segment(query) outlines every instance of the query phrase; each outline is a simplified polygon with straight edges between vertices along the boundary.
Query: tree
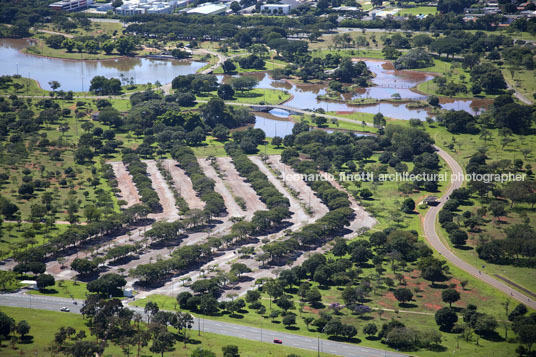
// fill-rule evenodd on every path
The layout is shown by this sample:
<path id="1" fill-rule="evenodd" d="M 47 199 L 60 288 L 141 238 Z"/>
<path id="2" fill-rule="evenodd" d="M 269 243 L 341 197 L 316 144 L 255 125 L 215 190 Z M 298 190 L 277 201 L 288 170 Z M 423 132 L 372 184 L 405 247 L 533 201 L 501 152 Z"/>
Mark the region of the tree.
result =
<path id="1" fill-rule="evenodd" d="M 150 351 L 154 353 L 160 353 L 163 357 L 165 352 L 173 351 L 172 350 L 175 343 L 175 337 L 172 332 L 165 331 L 161 331 L 153 337 L 153 343 L 150 348 Z"/>
<path id="2" fill-rule="evenodd" d="M 16 275 L 14 272 L 10 271 L 2 271 L 4 270 L 0 271 L 0 285 L 2 286 L 2 290 L 5 291 L 6 289 L 6 285 L 8 285 L 14 281 L 15 281 L 16 277 Z"/>
<path id="3" fill-rule="evenodd" d="M 227 346 L 223 346 L 222 349 L 223 357 L 240 357 L 239 350 L 238 346 L 234 345 L 225 345 Z"/>
<path id="4" fill-rule="evenodd" d="M 413 296 L 413 294 L 410 289 L 406 288 L 398 288 L 393 293 L 396 299 L 402 303 L 408 302 L 412 300 Z"/>
<path id="5" fill-rule="evenodd" d="M 296 315 L 295 315 L 291 313 L 289 314 L 285 314 L 283 318 L 282 323 L 288 328 L 289 328 L 296 323 Z"/>
<path id="6" fill-rule="evenodd" d="M 115 41 L 115 46 L 117 50 L 120 55 L 129 55 L 135 49 L 135 45 L 130 37 L 121 37 Z"/>
<path id="7" fill-rule="evenodd" d="M 38 276 L 36 280 L 38 289 L 41 291 L 45 290 L 47 286 L 54 286 L 55 284 L 55 280 L 53 276 L 48 274 L 42 274 Z"/>
<path id="8" fill-rule="evenodd" d="M 87 275 L 92 273 L 95 272 L 98 266 L 96 263 L 87 259 L 75 258 L 71 264 L 71 268 L 78 273 L 82 275 Z"/>
<path id="9" fill-rule="evenodd" d="M 249 76 L 239 76 L 241 77 L 236 77 L 231 80 L 231 85 L 234 89 L 239 91 L 241 92 L 250 90 L 254 88 L 258 83 L 257 79 L 255 77 Z"/>
<path id="10" fill-rule="evenodd" d="M 230 100 L 234 98 L 235 92 L 232 86 L 228 84 L 222 84 L 218 89 L 217 93 L 220 98 L 224 100 Z"/>
<path id="11" fill-rule="evenodd" d="M 216 354 L 209 350 L 207 350 L 201 347 L 197 347 L 190 355 L 190 357 L 216 357 Z"/>
<path id="12" fill-rule="evenodd" d="M 466 232 L 459 229 L 455 229 L 450 232 L 449 233 L 449 238 L 454 245 L 460 246 L 465 245 L 466 242 L 468 238 L 468 236 Z"/>
<path id="13" fill-rule="evenodd" d="M 458 317 L 454 309 L 445 307 L 438 310 L 435 314 L 435 319 L 436 323 L 440 328 L 442 330 L 448 332 L 453 328 L 454 324 L 458 321 Z"/>
<path id="14" fill-rule="evenodd" d="M 30 332 L 31 327 L 26 320 L 22 320 L 20 321 L 19 321 L 16 327 L 16 333 L 20 335 L 21 339 Z"/>
<path id="15" fill-rule="evenodd" d="M 58 81 L 52 80 L 54 81 L 49 81 L 48 83 L 52 90 L 55 92 L 61 85 Z"/>
<path id="16" fill-rule="evenodd" d="M 409 214 L 414 212 L 415 208 L 415 202 L 413 199 L 409 198 L 407 198 L 403 203 L 401 209 L 402 212 Z"/>
<path id="17" fill-rule="evenodd" d="M 221 124 L 217 124 L 212 131 L 212 135 L 217 139 L 223 141 L 227 140 L 227 139 L 229 136 L 230 132 L 228 128 Z"/>
<path id="18" fill-rule="evenodd" d="M 15 323 L 14 319 L 10 317 L 6 314 L 4 312 L 0 311 L 0 337 L 3 337 L 5 340 L 15 328 Z"/>
<path id="19" fill-rule="evenodd" d="M 271 144 L 278 148 L 280 147 L 283 142 L 283 140 L 282 138 L 278 136 L 274 136 L 272 139 L 272 140 Z"/>
<path id="20" fill-rule="evenodd" d="M 373 123 L 374 127 L 379 128 L 381 128 L 385 126 L 386 125 L 386 121 L 382 113 L 378 113 L 374 115 L 373 119 Z"/>
<path id="21" fill-rule="evenodd" d="M 376 334 L 378 330 L 377 326 L 373 323 L 368 323 L 363 329 L 363 333 L 368 336 L 370 337 L 375 335 Z"/>
<path id="22" fill-rule="evenodd" d="M 421 276 L 425 279 L 431 282 L 433 287 L 435 281 L 439 281 L 445 278 L 444 274 L 448 268 L 445 262 L 437 259 L 431 256 L 427 256 L 429 257 L 421 258 L 419 263 L 419 267 L 421 270 Z"/>
<path id="23" fill-rule="evenodd" d="M 101 277 L 88 283 L 87 286 L 88 291 L 98 293 L 108 297 L 110 295 L 115 296 L 122 296 L 121 288 L 126 285 L 126 281 L 121 275 L 113 273 L 108 273 L 110 274 L 105 274 Z"/>
<path id="24" fill-rule="evenodd" d="M 460 295 L 458 291 L 454 289 L 447 289 L 442 291 L 442 301 L 446 303 L 449 303 L 449 307 L 452 307 L 452 303 L 456 302 L 456 301 L 460 300 Z"/>

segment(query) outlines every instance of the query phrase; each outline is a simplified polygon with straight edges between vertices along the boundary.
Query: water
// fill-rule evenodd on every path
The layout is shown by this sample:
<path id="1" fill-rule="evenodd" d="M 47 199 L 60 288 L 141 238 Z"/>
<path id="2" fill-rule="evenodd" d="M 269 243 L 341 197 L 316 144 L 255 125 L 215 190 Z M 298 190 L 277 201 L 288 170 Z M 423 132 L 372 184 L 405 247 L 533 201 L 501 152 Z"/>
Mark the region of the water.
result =
<path id="1" fill-rule="evenodd" d="M 413 119 L 425 120 L 430 115 L 426 109 L 420 108 L 408 108 L 407 103 L 389 103 L 385 102 L 364 106 L 359 106 L 317 99 L 318 95 L 326 94 L 326 84 L 296 84 L 283 80 L 273 80 L 266 72 L 246 74 L 255 77 L 259 82 L 256 88 L 261 88 L 285 90 L 292 95 L 291 99 L 283 104 L 292 107 L 302 109 L 322 109 L 326 111 L 343 112 L 360 112 L 374 114 L 380 112 L 386 116 L 393 118 L 406 120 Z M 391 63 L 379 60 L 365 60 L 366 64 L 375 75 L 372 81 L 376 86 L 367 88 L 357 88 L 354 92 L 344 94 L 340 97 L 346 100 L 357 98 L 393 99 L 393 94 L 398 93 L 402 99 L 423 100 L 427 97 L 420 93 L 412 91 L 411 88 L 424 81 L 430 80 L 433 76 L 422 72 L 406 70 L 397 71 L 393 68 Z M 441 106 L 445 109 L 464 110 L 474 115 L 480 112 L 489 105 L 490 101 L 486 100 L 458 99 L 441 98 Z M 229 82 L 231 76 L 220 76 L 219 81 Z"/>
<path id="2" fill-rule="evenodd" d="M 194 73 L 205 64 L 195 61 L 186 61 L 162 60 L 128 57 L 111 60 L 99 60 L 81 61 L 33 56 L 19 51 L 30 44 L 25 40 L 1 39 L 0 44 L 0 58 L 2 58 L 2 66 L 0 66 L 0 75 L 8 75 L 19 74 L 25 77 L 36 79 L 44 89 L 51 90 L 48 81 L 57 80 L 62 85 L 59 89 L 64 90 L 81 91 L 89 89 L 91 79 L 98 75 L 119 78 L 122 73 L 128 79 L 132 78 L 136 84 L 154 83 L 158 81 L 163 84 L 168 83 L 176 76 Z"/>
<path id="3" fill-rule="evenodd" d="M 286 117 L 278 117 L 273 114 L 267 113 L 256 113 L 256 121 L 254 127 L 261 129 L 265 132 L 267 137 L 273 137 L 277 136 L 282 137 L 292 134 L 292 130 L 294 123 L 288 120 L 288 112 Z"/>

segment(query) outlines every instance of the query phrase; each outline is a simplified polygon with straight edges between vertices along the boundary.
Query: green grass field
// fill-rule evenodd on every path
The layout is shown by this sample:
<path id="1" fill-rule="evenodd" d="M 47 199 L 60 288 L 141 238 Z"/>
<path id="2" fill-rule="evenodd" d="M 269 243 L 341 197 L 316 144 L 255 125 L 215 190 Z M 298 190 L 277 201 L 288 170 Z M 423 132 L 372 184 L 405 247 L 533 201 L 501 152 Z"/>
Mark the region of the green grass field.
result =
<path id="1" fill-rule="evenodd" d="M 503 68 L 502 71 L 504 77 L 508 84 L 509 84 L 517 90 L 529 100 L 533 103 L 535 99 L 534 94 L 536 94 L 536 81 L 534 80 L 536 77 L 536 70 L 519 69 L 513 72 L 508 69 Z M 513 73 L 514 77 L 512 79 L 512 74 Z"/>
<path id="2" fill-rule="evenodd" d="M 433 15 L 437 13 L 437 8 L 433 6 L 416 6 L 418 7 L 408 8 L 402 8 L 398 13 L 398 15 L 404 16 L 405 15 L 415 15 L 413 16 L 422 15 Z"/>
<path id="3" fill-rule="evenodd" d="M 4 88 L 0 88 L 0 95 L 9 95 L 13 94 L 19 96 L 27 95 L 32 96 L 48 96 L 50 92 L 41 88 L 36 80 L 22 77 L 20 78 L 12 78 L 12 83 L 8 86 Z M 24 86 L 20 89 L 15 89 L 15 85 L 21 85 Z"/>
<path id="4" fill-rule="evenodd" d="M 42 292 L 37 290 L 29 291 L 30 294 L 36 295 L 49 296 L 69 298 L 78 299 L 85 299 L 89 293 L 86 287 L 87 284 L 83 282 L 77 282 L 70 280 L 56 280 L 56 284 L 52 287 L 48 287 L 46 291 Z"/>

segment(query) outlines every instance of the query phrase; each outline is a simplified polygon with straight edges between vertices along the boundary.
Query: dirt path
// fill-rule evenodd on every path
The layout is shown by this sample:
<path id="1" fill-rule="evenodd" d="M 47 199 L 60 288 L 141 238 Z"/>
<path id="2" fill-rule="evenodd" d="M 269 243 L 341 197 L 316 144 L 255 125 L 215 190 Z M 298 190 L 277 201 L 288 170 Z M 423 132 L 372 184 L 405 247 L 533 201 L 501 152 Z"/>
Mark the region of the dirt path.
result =
<path id="1" fill-rule="evenodd" d="M 223 175 L 223 179 L 227 186 L 232 188 L 230 190 L 234 196 L 242 198 L 245 202 L 247 212 L 254 212 L 258 210 L 267 210 L 266 205 L 261 200 L 249 183 L 246 182 L 239 174 L 234 166 L 230 157 L 218 157 L 216 161 L 220 169 L 220 171 Z"/>
<path id="2" fill-rule="evenodd" d="M 330 211 L 329 210 L 316 195 L 312 189 L 301 179 L 296 179 L 298 176 L 294 170 L 289 166 L 281 162 L 281 155 L 270 155 L 268 161 L 272 168 L 280 172 L 281 174 L 280 178 L 285 182 L 288 187 L 290 187 L 293 191 L 298 193 L 298 197 L 300 201 L 312 210 L 312 217 L 315 221 L 320 218 Z"/>
<path id="3" fill-rule="evenodd" d="M 292 196 L 286 189 L 278 178 L 276 178 L 269 168 L 265 165 L 260 157 L 256 156 L 249 156 L 250 160 L 259 167 L 260 171 L 266 175 L 271 183 L 275 186 L 277 190 L 281 193 L 289 200 L 290 204 L 290 211 L 293 213 L 291 219 L 291 223 L 311 223 L 315 220 L 309 216 L 304 210 L 299 200 Z"/>
<path id="4" fill-rule="evenodd" d="M 183 169 L 180 168 L 175 160 L 167 159 L 163 160 L 163 164 L 166 169 L 171 175 L 173 179 L 174 185 L 176 189 L 179 193 L 186 201 L 190 209 L 202 209 L 205 207 L 205 203 L 199 198 L 193 188 L 191 180 L 185 173 Z"/>
<path id="5" fill-rule="evenodd" d="M 160 213 L 151 214 L 148 216 L 157 220 L 162 220 L 173 221 L 179 219 L 179 213 L 177 208 L 175 204 L 175 200 L 174 196 L 172 192 L 168 186 L 165 180 L 158 169 L 154 160 L 148 160 L 143 162 L 147 164 L 147 171 L 152 182 L 152 186 L 157 193 L 161 204 L 163 209 L 164 210 Z"/>
<path id="6" fill-rule="evenodd" d="M 229 216 L 245 216 L 249 219 L 253 214 L 253 212 L 247 212 L 241 209 L 234 199 L 233 196 L 226 187 L 222 179 L 218 175 L 215 169 L 211 166 L 209 161 L 203 158 L 199 158 L 198 162 L 207 177 L 212 178 L 215 182 L 215 191 L 219 193 L 223 197 Z"/>
<path id="7" fill-rule="evenodd" d="M 132 176 L 128 172 L 123 162 L 119 161 L 109 162 L 113 169 L 116 179 L 118 183 L 118 187 L 120 191 L 120 198 L 128 203 L 122 207 L 126 208 L 136 204 L 140 203 L 140 197 L 136 188 L 132 180 Z"/>
<path id="8" fill-rule="evenodd" d="M 346 238 L 350 238 L 356 235 L 356 231 L 357 232 L 365 228 L 369 229 L 377 223 L 376 219 L 375 219 L 367 212 L 361 207 L 352 195 L 347 192 L 345 188 L 340 185 L 335 179 L 322 171 L 322 175 L 327 178 L 327 181 L 331 183 L 334 187 L 343 192 L 347 193 L 348 197 L 350 201 L 352 210 L 354 211 L 355 217 L 351 222 L 349 227 L 346 227 L 352 231 L 344 236 Z"/>

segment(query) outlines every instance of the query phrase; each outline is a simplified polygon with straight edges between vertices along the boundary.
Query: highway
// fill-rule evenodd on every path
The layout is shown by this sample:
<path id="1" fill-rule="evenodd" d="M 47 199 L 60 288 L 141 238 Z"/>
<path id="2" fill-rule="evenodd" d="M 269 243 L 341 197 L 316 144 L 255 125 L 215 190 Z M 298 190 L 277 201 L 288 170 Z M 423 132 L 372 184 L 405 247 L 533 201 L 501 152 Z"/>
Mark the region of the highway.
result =
<path id="1" fill-rule="evenodd" d="M 279 339 L 283 341 L 283 345 L 308 350 L 348 357 L 401 357 L 406 355 L 384 350 L 369 348 L 351 344 L 320 339 L 265 329 L 260 326 L 258 328 L 225 322 L 195 317 L 192 333 L 196 331 L 212 333 L 269 343 L 273 343 L 273 339 Z M 80 313 L 80 310 L 83 305 L 83 301 L 64 298 L 45 297 L 37 295 L 29 295 L 18 293 L 13 294 L 4 294 L 0 295 L 0 306 L 6 306 L 28 308 L 55 311 L 59 312 L 62 307 L 68 307 L 72 313 Z M 128 306 L 128 308 L 141 313 L 144 315 L 143 309 L 138 307 Z M 77 304 L 73 304 L 76 300 Z"/>
<path id="2" fill-rule="evenodd" d="M 460 188 L 463 184 L 463 180 L 453 180 L 450 186 L 440 200 L 440 203 L 436 206 L 431 206 L 425 216 L 423 225 L 426 238 L 432 247 L 442 255 L 447 260 L 454 265 L 470 274 L 474 277 L 483 281 L 496 289 L 501 291 L 522 303 L 536 310 L 536 302 L 532 299 L 489 275 L 485 273 L 484 269 L 480 270 L 460 258 L 451 251 L 440 239 L 436 231 L 435 223 L 439 212 L 454 189 Z M 443 150 L 436 146 L 438 153 L 445 161 L 450 168 L 454 177 L 461 178 L 463 174 L 463 170 L 456 160 Z"/>

